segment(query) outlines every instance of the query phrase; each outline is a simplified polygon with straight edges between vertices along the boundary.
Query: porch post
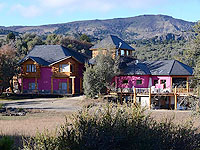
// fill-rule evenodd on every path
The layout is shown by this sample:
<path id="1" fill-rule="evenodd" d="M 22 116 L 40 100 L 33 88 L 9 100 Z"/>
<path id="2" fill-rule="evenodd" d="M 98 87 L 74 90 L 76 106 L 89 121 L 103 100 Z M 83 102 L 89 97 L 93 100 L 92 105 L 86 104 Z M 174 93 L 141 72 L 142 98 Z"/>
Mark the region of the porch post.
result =
<path id="1" fill-rule="evenodd" d="M 67 78 L 67 95 L 69 92 L 69 78 Z"/>
<path id="2" fill-rule="evenodd" d="M 36 91 L 38 87 L 37 86 L 37 76 L 35 79 L 35 89 Z"/>
<path id="3" fill-rule="evenodd" d="M 187 93 L 189 93 L 189 77 L 187 77 L 187 84 L 186 82 Z"/>
<path id="4" fill-rule="evenodd" d="M 75 79 L 75 76 L 72 76 L 70 77 L 72 79 L 72 94 L 75 94 L 75 80 L 74 80 Z M 69 78 L 68 78 L 68 83 L 69 83 Z M 68 85 L 70 85 L 68 84 Z M 68 87 L 69 87 L 69 86 Z"/>
<path id="5" fill-rule="evenodd" d="M 151 86 L 149 89 L 149 109 L 151 109 Z"/>
<path id="6" fill-rule="evenodd" d="M 72 80 L 72 94 L 75 94 L 75 82 L 74 84 L 75 81 L 73 77 Z"/>
<path id="7" fill-rule="evenodd" d="M 120 99 L 120 103 L 122 104 L 122 89 L 121 87 Z"/>
<path id="8" fill-rule="evenodd" d="M 136 88 L 134 88 L 134 104 L 136 104 Z"/>
<path id="9" fill-rule="evenodd" d="M 175 94 L 174 92 L 175 96 L 175 104 L 174 108 L 176 111 L 177 107 L 177 90 L 175 86 Z"/>

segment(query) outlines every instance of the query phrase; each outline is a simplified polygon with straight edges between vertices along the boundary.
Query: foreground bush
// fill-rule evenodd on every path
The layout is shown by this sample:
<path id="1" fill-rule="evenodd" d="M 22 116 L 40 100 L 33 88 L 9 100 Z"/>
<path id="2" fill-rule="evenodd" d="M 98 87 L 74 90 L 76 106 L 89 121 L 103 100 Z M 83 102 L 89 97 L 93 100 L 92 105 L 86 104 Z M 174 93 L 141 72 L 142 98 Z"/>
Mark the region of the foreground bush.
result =
<path id="1" fill-rule="evenodd" d="M 0 150 L 11 150 L 13 148 L 13 144 L 14 142 L 12 138 L 8 136 L 1 136 L 0 139 Z"/>
<path id="2" fill-rule="evenodd" d="M 70 118 L 70 121 L 67 120 L 65 125 L 61 127 L 57 134 L 58 135 L 52 135 L 46 132 L 46 133 L 39 134 L 35 137 L 24 141 L 24 149 L 31 150 L 91 150 L 146 150 L 144 149 L 152 150 L 192 150 L 199 149 L 200 141 L 200 137 L 192 127 L 191 123 L 183 125 L 176 125 L 170 120 L 166 120 L 162 122 L 157 122 L 150 118 L 150 116 L 144 114 L 144 110 L 136 107 L 118 106 L 109 105 L 106 107 L 90 108 L 86 108 L 81 111 L 77 114 Z"/>

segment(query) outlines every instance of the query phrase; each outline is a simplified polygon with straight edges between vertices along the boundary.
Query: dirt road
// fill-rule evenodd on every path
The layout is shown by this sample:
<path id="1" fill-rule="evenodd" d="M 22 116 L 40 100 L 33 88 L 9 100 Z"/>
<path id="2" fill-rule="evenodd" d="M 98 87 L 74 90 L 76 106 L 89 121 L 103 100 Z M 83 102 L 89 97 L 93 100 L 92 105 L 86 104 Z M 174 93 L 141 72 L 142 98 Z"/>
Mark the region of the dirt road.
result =
<path id="1" fill-rule="evenodd" d="M 5 108 L 6 107 L 19 108 L 36 109 L 41 109 L 49 111 L 66 112 L 71 112 L 79 110 L 81 107 L 80 103 L 84 100 L 84 96 L 77 96 L 79 97 L 74 97 L 56 98 L 46 98 L 28 99 L 23 100 L 9 101 L 1 101 L 0 103 L 4 103 Z"/>

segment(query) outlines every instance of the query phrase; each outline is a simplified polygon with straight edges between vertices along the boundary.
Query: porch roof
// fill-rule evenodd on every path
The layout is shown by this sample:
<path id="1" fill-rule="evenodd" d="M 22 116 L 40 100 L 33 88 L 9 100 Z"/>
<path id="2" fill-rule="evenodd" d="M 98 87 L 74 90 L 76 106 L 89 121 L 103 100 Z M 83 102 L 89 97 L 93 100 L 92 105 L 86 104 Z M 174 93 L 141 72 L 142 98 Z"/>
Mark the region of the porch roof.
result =
<path id="1" fill-rule="evenodd" d="M 133 58 L 127 57 L 121 57 L 120 60 L 119 68 L 121 71 L 121 75 L 171 75 L 169 76 L 178 75 L 176 76 L 181 75 L 189 76 L 193 75 L 193 68 L 192 68 L 187 65 L 180 62 L 176 60 L 172 60 L 154 61 L 140 61 Z"/>

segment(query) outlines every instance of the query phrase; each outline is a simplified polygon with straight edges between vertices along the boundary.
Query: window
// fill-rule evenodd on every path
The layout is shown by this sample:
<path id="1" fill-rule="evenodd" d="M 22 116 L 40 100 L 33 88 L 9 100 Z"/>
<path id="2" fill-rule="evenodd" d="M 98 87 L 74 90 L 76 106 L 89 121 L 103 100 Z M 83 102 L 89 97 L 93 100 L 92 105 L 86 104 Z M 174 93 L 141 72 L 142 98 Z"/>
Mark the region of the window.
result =
<path id="1" fill-rule="evenodd" d="M 67 90 L 67 83 L 65 82 L 60 82 L 59 85 L 59 90 Z"/>
<path id="2" fill-rule="evenodd" d="M 187 78 L 183 78 L 179 77 L 181 78 L 172 78 L 172 80 L 173 88 L 177 87 L 178 88 L 186 88 L 187 86 Z"/>
<path id="3" fill-rule="evenodd" d="M 121 50 L 121 56 L 124 56 L 125 54 L 124 50 Z"/>
<path id="4" fill-rule="evenodd" d="M 123 84 L 128 84 L 128 80 L 123 80 Z"/>
<path id="5" fill-rule="evenodd" d="M 154 80 L 153 85 L 153 86 L 157 86 L 155 85 L 158 84 L 158 80 Z"/>
<path id="6" fill-rule="evenodd" d="M 68 64 L 63 64 L 59 65 L 59 72 L 70 72 L 70 65 Z"/>
<path id="7" fill-rule="evenodd" d="M 164 84 L 164 88 L 166 88 L 166 80 L 161 80 L 161 84 Z"/>
<path id="8" fill-rule="evenodd" d="M 70 72 L 74 73 L 72 72 L 74 72 L 74 68 L 76 68 L 74 66 L 76 65 L 72 64 L 70 66 Z"/>
<path id="9" fill-rule="evenodd" d="M 36 72 L 36 65 L 32 64 L 31 64 L 27 65 L 26 73 L 27 72 Z"/>
<path id="10" fill-rule="evenodd" d="M 142 83 L 142 80 L 136 80 L 136 84 L 139 85 L 143 84 Z"/>
<path id="11" fill-rule="evenodd" d="M 36 88 L 35 87 L 35 83 L 29 83 L 29 90 L 35 90 Z M 37 85 L 37 90 L 38 88 L 38 83 Z"/>

